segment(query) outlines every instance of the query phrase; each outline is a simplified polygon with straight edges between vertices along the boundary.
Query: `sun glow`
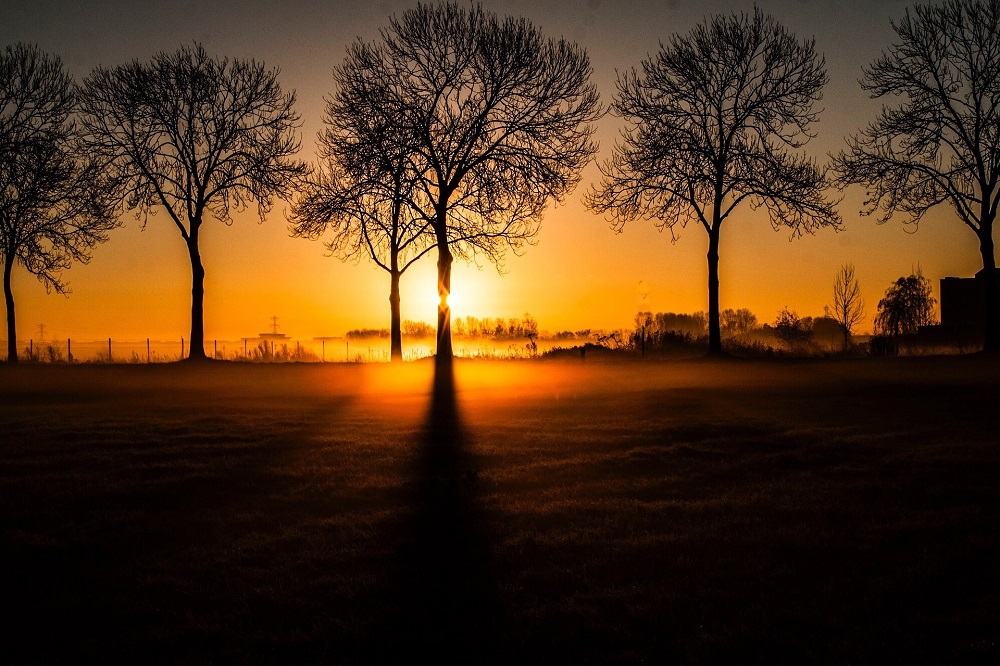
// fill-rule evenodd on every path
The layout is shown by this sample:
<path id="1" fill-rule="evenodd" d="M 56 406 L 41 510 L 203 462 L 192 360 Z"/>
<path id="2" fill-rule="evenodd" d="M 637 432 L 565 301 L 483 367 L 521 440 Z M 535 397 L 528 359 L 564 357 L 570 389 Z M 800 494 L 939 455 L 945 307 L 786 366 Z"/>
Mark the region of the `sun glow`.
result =
<path id="1" fill-rule="evenodd" d="M 465 313 L 462 309 L 465 299 L 453 291 L 446 297 L 446 302 L 451 308 L 454 316 L 456 316 L 456 311 L 460 315 Z M 436 288 L 429 291 L 426 300 L 426 306 L 429 311 L 436 311 L 440 302 L 439 294 L 438 294 Z"/>

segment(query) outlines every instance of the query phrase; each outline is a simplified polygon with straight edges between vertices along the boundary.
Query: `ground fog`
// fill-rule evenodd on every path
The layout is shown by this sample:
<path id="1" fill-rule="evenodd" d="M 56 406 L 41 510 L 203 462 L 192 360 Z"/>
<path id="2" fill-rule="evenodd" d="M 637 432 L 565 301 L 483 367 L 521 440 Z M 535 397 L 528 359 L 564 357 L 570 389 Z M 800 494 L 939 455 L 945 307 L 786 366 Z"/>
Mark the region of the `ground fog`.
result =
<path id="1" fill-rule="evenodd" d="M 354 663 L 414 661 L 421 656 L 470 663 L 796 662 L 801 663 L 995 663 L 1000 653 L 1000 450 L 995 411 L 1000 393 L 1000 360 L 972 357 L 784 361 L 564 362 L 551 361 L 457 362 L 453 377 L 434 376 L 434 363 L 249 365 L 239 363 L 0 367 L 0 553 L 7 622 L 4 660 L 18 663 L 93 659 L 152 662 L 272 661 Z"/>

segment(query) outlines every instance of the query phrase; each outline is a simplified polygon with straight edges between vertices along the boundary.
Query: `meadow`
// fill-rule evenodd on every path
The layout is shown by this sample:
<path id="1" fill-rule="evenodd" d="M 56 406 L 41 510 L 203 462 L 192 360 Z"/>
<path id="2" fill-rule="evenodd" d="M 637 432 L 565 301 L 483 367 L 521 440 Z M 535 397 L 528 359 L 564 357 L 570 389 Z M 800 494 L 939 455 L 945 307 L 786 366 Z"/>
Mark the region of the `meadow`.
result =
<path id="1" fill-rule="evenodd" d="M 603 362 L 599 360 L 456 361 L 454 377 L 434 377 L 434 364 L 281 364 L 24 365 L 0 367 L 0 552 L 6 627 L 0 660 L 9 663 L 125 662 L 138 663 L 831 663 L 1000 663 L 1000 439 L 997 428 L 1000 358 L 971 356 L 866 359 Z"/>

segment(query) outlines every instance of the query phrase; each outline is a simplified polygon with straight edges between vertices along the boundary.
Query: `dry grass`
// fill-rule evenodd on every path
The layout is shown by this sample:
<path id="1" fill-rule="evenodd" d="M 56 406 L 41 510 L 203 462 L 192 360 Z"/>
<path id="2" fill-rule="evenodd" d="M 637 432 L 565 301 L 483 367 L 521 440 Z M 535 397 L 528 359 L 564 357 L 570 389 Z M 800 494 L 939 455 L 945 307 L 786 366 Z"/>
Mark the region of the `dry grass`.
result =
<path id="1" fill-rule="evenodd" d="M 1000 360 L 980 356 L 843 361 L 622 363 L 459 362 L 454 397 L 432 390 L 432 366 L 252 366 L 225 364 L 116 367 L 0 367 L 0 548 L 7 624 L 4 661 L 291 662 L 359 663 L 418 660 L 520 663 L 749 663 L 995 663 L 1000 654 L 1000 458 L 995 413 L 1000 391 Z"/>

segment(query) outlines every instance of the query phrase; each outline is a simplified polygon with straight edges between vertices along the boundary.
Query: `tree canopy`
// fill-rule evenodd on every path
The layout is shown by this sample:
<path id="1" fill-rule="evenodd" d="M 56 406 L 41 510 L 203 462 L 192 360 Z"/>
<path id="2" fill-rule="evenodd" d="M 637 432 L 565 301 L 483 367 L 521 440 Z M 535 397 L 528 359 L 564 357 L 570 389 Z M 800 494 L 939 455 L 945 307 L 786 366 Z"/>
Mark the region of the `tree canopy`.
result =
<path id="1" fill-rule="evenodd" d="M 517 251 L 537 233 L 543 211 L 551 202 L 560 202 L 579 183 L 580 171 L 596 151 L 592 123 L 603 114 L 595 87 L 590 82 L 591 66 L 585 51 L 573 43 L 545 38 L 526 18 L 500 17 L 477 4 L 465 8 L 452 2 L 433 5 L 423 4 L 392 18 L 378 43 L 355 42 L 340 70 L 345 84 L 337 94 L 340 99 L 356 99 L 364 108 L 379 109 L 401 129 L 401 140 L 410 154 L 414 180 L 427 205 L 424 214 L 431 222 L 438 255 L 438 360 L 448 360 L 452 357 L 449 298 L 452 260 L 480 255 L 499 266 L 508 249 Z"/>
<path id="2" fill-rule="evenodd" d="M 278 81 L 278 71 L 253 60 L 212 58 L 199 43 L 170 53 L 158 52 L 148 64 L 135 61 L 112 68 L 97 67 L 83 83 L 82 106 L 87 150 L 102 163 L 122 203 L 146 223 L 150 214 L 162 208 L 177 228 L 188 249 L 192 267 L 192 311 L 190 353 L 192 358 L 204 358 L 204 272 L 199 247 L 199 232 L 206 215 L 231 225 L 233 212 L 255 205 L 262 221 L 271 207 L 273 198 L 289 196 L 304 171 L 304 165 L 294 158 L 300 147 L 295 130 L 300 119 L 294 110 L 295 93 L 284 93 Z"/>
<path id="3" fill-rule="evenodd" d="M 393 361 L 402 360 L 402 325 L 400 311 L 400 279 L 404 272 L 434 247 L 434 236 L 430 231 L 431 221 L 424 211 L 430 208 L 419 183 L 412 146 L 405 132 L 400 131 L 399 118 L 388 115 L 386 106 L 371 96 L 357 95 L 359 89 L 351 85 L 350 77 L 356 73 L 346 64 L 333 70 L 337 93 L 328 100 L 324 120 L 327 128 L 319 135 L 320 163 L 304 182 L 290 217 L 292 234 L 314 240 L 326 235 L 328 252 L 344 260 L 365 256 L 390 275 L 390 357 Z"/>
<path id="4" fill-rule="evenodd" d="M 18 359 L 15 307 L 11 278 L 15 264 L 19 264 L 39 279 L 48 290 L 67 294 L 68 288 L 60 273 L 76 262 L 88 262 L 93 247 L 107 238 L 108 231 L 117 225 L 113 202 L 103 173 L 80 148 L 78 129 L 73 119 L 77 106 L 77 97 L 71 76 L 64 71 L 60 58 L 43 52 L 35 45 L 20 43 L 6 47 L 0 55 L 0 256 L 3 260 L 5 301 L 7 317 L 8 361 Z"/>
<path id="5" fill-rule="evenodd" d="M 596 212 L 608 214 L 617 230 L 633 219 L 649 218 L 676 241 L 679 229 L 694 221 L 709 235 L 709 353 L 721 353 L 718 262 L 720 233 L 724 222 L 744 202 L 768 212 L 772 226 L 789 228 L 795 236 L 825 226 L 839 227 L 842 220 L 825 193 L 829 183 L 826 171 L 798 151 L 812 136 L 810 125 L 818 118 L 814 107 L 827 81 L 825 62 L 812 40 L 799 41 L 776 20 L 755 8 L 754 13 L 712 16 L 685 35 L 674 34 L 655 54 L 618 78 L 618 93 L 611 110 L 627 122 L 610 160 L 602 166 L 603 180 L 588 196 L 588 205 Z"/>

